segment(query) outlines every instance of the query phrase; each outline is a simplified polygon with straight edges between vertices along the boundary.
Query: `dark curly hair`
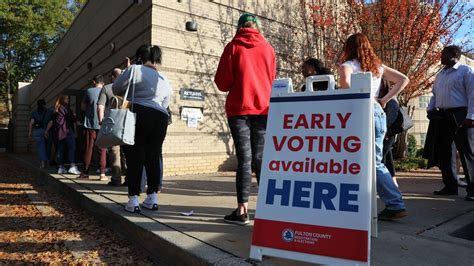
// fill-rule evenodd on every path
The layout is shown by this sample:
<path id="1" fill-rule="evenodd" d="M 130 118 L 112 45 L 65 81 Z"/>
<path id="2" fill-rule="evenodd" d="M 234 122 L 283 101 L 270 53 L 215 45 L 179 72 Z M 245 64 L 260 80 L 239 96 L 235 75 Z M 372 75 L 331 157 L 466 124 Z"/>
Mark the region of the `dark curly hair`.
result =
<path id="1" fill-rule="evenodd" d="M 313 67 L 318 75 L 331 75 L 333 74 L 329 68 L 325 67 L 323 63 L 318 59 L 314 58 L 310 58 L 306 60 L 305 60 L 303 64 L 303 65 L 307 65 Z"/>

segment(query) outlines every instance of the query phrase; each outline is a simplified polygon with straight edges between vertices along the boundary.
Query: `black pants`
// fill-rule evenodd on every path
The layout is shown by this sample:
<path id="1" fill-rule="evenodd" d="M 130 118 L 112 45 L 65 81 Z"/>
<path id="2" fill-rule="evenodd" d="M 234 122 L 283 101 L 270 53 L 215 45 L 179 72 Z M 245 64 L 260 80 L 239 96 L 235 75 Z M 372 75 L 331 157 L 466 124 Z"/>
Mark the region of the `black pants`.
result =
<path id="1" fill-rule="evenodd" d="M 446 188 L 453 191 L 457 191 L 457 182 L 453 172 L 452 157 L 452 142 L 454 141 L 459 152 L 467 183 L 468 184 L 467 189 L 468 195 L 474 195 L 474 158 L 473 154 L 474 148 L 474 128 L 460 127 L 462 124 L 467 112 L 466 110 L 449 110 L 443 112 L 444 117 L 442 121 L 443 127 L 440 127 L 439 141 L 438 142 L 440 146 L 440 166 L 442 173 L 443 181 Z"/>
<path id="2" fill-rule="evenodd" d="M 160 159 L 162 151 L 162 145 L 166 135 L 168 124 L 168 116 L 164 113 L 157 110 L 139 105 L 133 105 L 133 111 L 137 114 L 136 121 L 135 145 L 131 146 L 123 146 L 127 164 L 127 176 L 129 196 L 140 195 L 140 184 L 143 168 L 145 167 L 147 178 L 147 186 L 148 184 L 147 194 L 156 193 L 161 182 L 160 177 L 162 169 L 160 167 Z"/>
<path id="3" fill-rule="evenodd" d="M 396 175 L 395 168 L 393 156 L 393 146 L 395 142 L 396 138 L 396 136 L 393 136 L 385 138 L 383 145 L 383 157 L 382 162 L 383 162 L 390 173 L 393 178 Z"/>
<path id="4" fill-rule="evenodd" d="M 248 115 L 246 116 L 241 116 L 229 117 L 228 121 L 235 147 L 238 164 L 236 175 L 236 186 L 238 203 L 244 203 L 248 202 L 252 179 L 252 168 L 256 174 L 257 182 L 259 182 L 262 162 L 265 135 L 267 119 L 267 115 Z"/>

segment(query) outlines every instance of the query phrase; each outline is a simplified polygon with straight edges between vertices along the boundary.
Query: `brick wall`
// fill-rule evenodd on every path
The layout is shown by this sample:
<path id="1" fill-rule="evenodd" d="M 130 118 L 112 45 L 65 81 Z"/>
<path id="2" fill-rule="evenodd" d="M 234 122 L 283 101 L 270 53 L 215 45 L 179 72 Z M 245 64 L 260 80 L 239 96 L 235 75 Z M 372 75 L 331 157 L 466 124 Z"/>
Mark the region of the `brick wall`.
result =
<path id="1" fill-rule="evenodd" d="M 220 170 L 234 170 L 236 166 L 233 143 L 230 135 L 224 110 L 225 94 L 218 91 L 213 81 L 214 76 L 223 48 L 235 36 L 237 20 L 244 10 L 256 14 L 259 18 L 262 33 L 275 49 L 277 56 L 277 71 L 279 77 L 291 77 L 296 81 L 302 80 L 299 74 L 299 66 L 304 56 L 304 45 L 301 24 L 301 17 L 299 13 L 299 1 L 176 1 L 154 0 L 152 14 L 152 42 L 163 48 L 163 59 L 162 70 L 170 80 L 174 89 L 174 95 L 171 107 L 174 122 L 169 128 L 164 147 L 164 156 L 165 174 L 194 173 L 214 172 Z M 202 107 L 204 111 L 204 118 L 197 128 L 188 128 L 185 121 L 180 121 L 179 106 L 189 106 Z M 202 102 L 180 100 L 179 88 L 192 88 L 206 91 L 206 100 Z M 198 32 L 189 32 L 184 29 L 186 21 L 196 21 L 198 25 Z"/>

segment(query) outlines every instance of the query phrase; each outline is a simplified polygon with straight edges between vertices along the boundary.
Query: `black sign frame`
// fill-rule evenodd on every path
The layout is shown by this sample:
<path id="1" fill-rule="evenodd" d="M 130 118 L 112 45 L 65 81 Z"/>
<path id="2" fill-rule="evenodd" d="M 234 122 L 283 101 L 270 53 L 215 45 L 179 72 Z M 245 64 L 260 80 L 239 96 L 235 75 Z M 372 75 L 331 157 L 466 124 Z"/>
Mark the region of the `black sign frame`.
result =
<path id="1" fill-rule="evenodd" d="M 205 101 L 205 92 L 202 90 L 193 89 L 189 88 L 181 88 L 180 91 L 180 98 L 181 100 L 200 101 Z"/>

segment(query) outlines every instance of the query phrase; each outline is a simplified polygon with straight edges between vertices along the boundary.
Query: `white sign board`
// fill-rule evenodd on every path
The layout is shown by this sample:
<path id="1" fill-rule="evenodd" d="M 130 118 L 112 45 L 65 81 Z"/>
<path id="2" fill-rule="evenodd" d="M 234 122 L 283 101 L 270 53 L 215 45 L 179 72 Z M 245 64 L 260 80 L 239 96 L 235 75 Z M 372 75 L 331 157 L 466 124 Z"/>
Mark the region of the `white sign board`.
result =
<path id="1" fill-rule="evenodd" d="M 373 159 L 373 102 L 370 97 L 371 73 L 355 74 L 352 84 L 359 89 L 334 90 L 334 78 L 326 76 L 316 78 L 312 76 L 307 88 L 316 80 L 329 81 L 328 90 L 314 92 L 310 89 L 303 93 L 284 93 L 272 94 L 268 118 L 261 175 L 250 257 L 261 261 L 263 255 L 273 256 L 315 263 L 330 264 L 368 264 L 370 256 L 371 215 L 373 171 L 374 166 Z"/>

